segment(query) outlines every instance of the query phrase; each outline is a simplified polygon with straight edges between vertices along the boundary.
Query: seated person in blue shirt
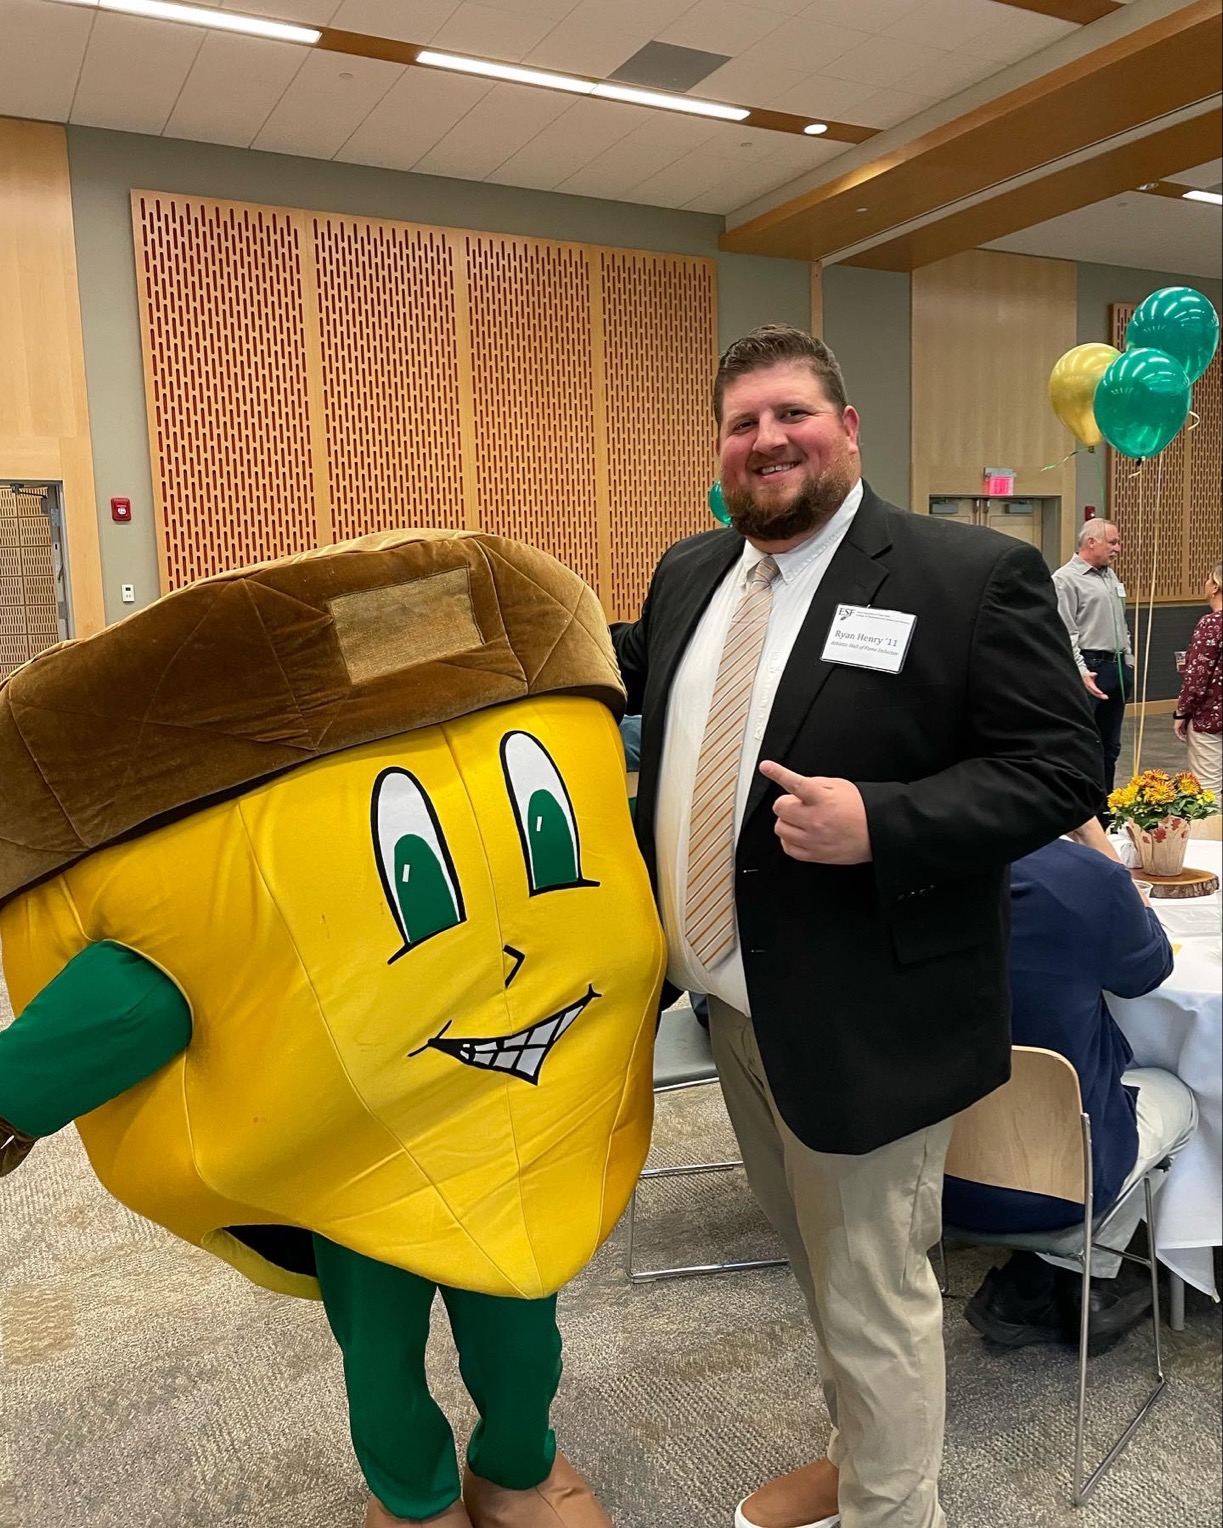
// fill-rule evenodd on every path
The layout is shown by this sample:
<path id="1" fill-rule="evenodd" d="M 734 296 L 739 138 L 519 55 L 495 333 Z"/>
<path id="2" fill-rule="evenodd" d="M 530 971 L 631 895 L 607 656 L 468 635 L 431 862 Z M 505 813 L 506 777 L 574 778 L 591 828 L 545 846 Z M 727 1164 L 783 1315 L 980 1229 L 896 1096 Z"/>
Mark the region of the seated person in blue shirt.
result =
<path id="1" fill-rule="evenodd" d="M 1196 1104 L 1187 1087 L 1168 1071 L 1132 1067 L 1133 1053 L 1105 1004 L 1104 991 L 1132 999 L 1156 989 L 1172 972 L 1173 952 L 1160 923 L 1093 818 L 1068 840 L 1060 839 L 1013 864 L 1011 882 L 1012 929 L 1009 961 L 1014 1043 L 1053 1050 L 1070 1060 L 1078 1075 L 1084 1108 L 1092 1120 L 1093 1175 L 1098 1244 L 1125 1250 L 1136 1230 L 1144 1207 L 1142 1190 L 1135 1190 L 1119 1214 L 1102 1227 L 1099 1216 L 1156 1161 L 1188 1140 L 1196 1125 Z M 1045 1341 L 1077 1342 L 1081 1288 L 1080 1267 L 1070 1259 L 1017 1250 L 1002 1267 L 992 1269 L 965 1309 L 966 1320 L 985 1336 L 1011 1347 Z M 1067 1227 L 1067 1251 L 1081 1244 L 1082 1207 L 1066 1201 L 946 1177 L 943 1215 L 948 1226 L 985 1232 L 1022 1232 Z M 1088 1346 L 1097 1352 L 1138 1321 L 1150 1308 L 1150 1280 L 1145 1268 L 1094 1252 Z"/>

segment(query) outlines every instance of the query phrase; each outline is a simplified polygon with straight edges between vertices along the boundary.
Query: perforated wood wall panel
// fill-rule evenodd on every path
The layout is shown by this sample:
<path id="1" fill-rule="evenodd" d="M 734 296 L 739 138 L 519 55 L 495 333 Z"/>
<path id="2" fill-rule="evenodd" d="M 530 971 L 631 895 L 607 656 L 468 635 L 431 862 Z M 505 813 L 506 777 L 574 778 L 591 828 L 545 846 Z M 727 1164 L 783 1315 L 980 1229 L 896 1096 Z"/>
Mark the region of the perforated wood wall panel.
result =
<path id="1" fill-rule="evenodd" d="M 592 584 L 612 618 L 636 614 L 657 557 L 674 539 L 711 524 L 704 498 L 715 469 L 707 393 L 716 356 L 716 297 L 713 262 L 548 241 L 133 192 L 154 480 L 164 546 L 164 582 L 168 588 L 224 567 L 401 524 L 466 525 L 516 537 L 551 552 Z"/>
<path id="2" fill-rule="evenodd" d="M 465 525 L 454 241 L 442 231 L 405 225 L 315 216 L 309 219 L 316 266 L 323 413 L 333 534 L 337 541 L 406 524 L 461 528 Z"/>
<path id="3" fill-rule="evenodd" d="M 135 198 L 138 272 L 143 290 L 146 385 L 155 490 L 164 529 L 164 580 L 172 588 L 213 572 L 307 548 L 316 542 L 317 525 L 308 403 L 302 238 L 298 220 L 278 210 L 146 194 Z"/>
<path id="4" fill-rule="evenodd" d="M 673 541 L 713 525 L 707 506 L 708 487 L 717 473 L 710 399 L 716 356 L 716 298 L 713 267 L 707 263 L 666 256 L 603 249 L 601 256 L 604 385 L 608 422 L 608 505 L 610 536 L 610 605 L 620 616 L 636 615 L 659 556 Z"/>
<path id="5" fill-rule="evenodd" d="M 538 545 L 579 573 L 592 587 L 599 588 L 597 513 L 596 414 L 593 384 L 592 265 L 584 247 L 497 236 L 466 235 L 465 245 L 470 322 L 476 501 L 480 528 Z"/>
<path id="6" fill-rule="evenodd" d="M 42 489 L 0 484 L 0 679 L 59 639 L 56 596 L 49 518 L 42 511 Z"/>
<path id="7" fill-rule="evenodd" d="M 1180 432 L 1159 457 L 1139 464 L 1108 449 L 1109 512 L 1121 531 L 1123 545 L 1117 567 L 1131 601 L 1148 602 L 1153 586 L 1156 603 L 1199 598 L 1201 580 L 1219 557 L 1219 487 L 1221 471 L 1220 358 L 1217 354 L 1206 373 L 1194 384 L 1192 406 L 1201 422 Z M 1131 303 L 1112 305 L 1112 344 L 1124 350 L 1126 330 L 1135 308 Z"/>

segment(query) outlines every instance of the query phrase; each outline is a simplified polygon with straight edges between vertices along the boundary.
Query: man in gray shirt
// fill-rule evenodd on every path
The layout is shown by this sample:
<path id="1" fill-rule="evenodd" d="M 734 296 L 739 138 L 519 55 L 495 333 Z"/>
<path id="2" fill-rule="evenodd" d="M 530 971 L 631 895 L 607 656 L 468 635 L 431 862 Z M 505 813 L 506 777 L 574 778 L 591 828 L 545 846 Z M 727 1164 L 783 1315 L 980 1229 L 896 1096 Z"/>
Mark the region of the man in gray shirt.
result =
<path id="1" fill-rule="evenodd" d="M 1076 554 L 1053 574 L 1059 614 L 1067 629 L 1077 667 L 1092 704 L 1103 757 L 1106 793 L 1113 791 L 1116 761 L 1119 755 L 1126 702 L 1131 694 L 1134 661 L 1125 613 L 1125 588 L 1111 567 L 1120 550 L 1120 535 L 1114 522 L 1092 518 L 1079 531 Z"/>

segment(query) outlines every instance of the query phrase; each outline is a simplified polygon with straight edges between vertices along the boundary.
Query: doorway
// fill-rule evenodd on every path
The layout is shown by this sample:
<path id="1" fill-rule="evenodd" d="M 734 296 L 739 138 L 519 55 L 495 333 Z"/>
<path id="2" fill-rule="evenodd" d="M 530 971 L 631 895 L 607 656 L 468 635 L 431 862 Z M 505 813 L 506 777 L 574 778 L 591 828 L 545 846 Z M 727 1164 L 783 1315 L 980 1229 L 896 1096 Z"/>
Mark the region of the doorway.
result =
<path id="1" fill-rule="evenodd" d="M 61 487 L 59 483 L 0 480 L 0 680 L 43 650 L 72 635 Z"/>

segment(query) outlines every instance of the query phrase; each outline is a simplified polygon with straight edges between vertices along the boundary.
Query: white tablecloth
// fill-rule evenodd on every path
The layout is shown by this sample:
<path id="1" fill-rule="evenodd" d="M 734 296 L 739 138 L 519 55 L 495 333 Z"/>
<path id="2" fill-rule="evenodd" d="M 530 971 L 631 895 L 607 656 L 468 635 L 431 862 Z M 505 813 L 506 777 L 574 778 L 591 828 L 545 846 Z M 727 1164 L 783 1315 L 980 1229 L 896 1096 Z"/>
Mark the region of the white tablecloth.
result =
<path id="1" fill-rule="evenodd" d="M 1196 1135 L 1181 1152 L 1158 1198 L 1156 1238 L 1160 1261 L 1200 1290 L 1215 1295 L 1212 1248 L 1223 1243 L 1223 1001 L 1221 995 L 1220 893 L 1183 901 L 1153 900 L 1152 904 L 1177 948 L 1173 972 L 1163 985 L 1145 997 L 1126 1000 L 1108 995 L 1108 1005 L 1134 1051 L 1136 1065 L 1158 1067 L 1175 1073 L 1195 1094 L 1200 1119 Z M 1191 839 L 1185 860 L 1189 866 L 1222 874 L 1223 844 Z M 1209 916 L 1214 932 L 1184 932 L 1187 922 L 1203 922 Z"/>

